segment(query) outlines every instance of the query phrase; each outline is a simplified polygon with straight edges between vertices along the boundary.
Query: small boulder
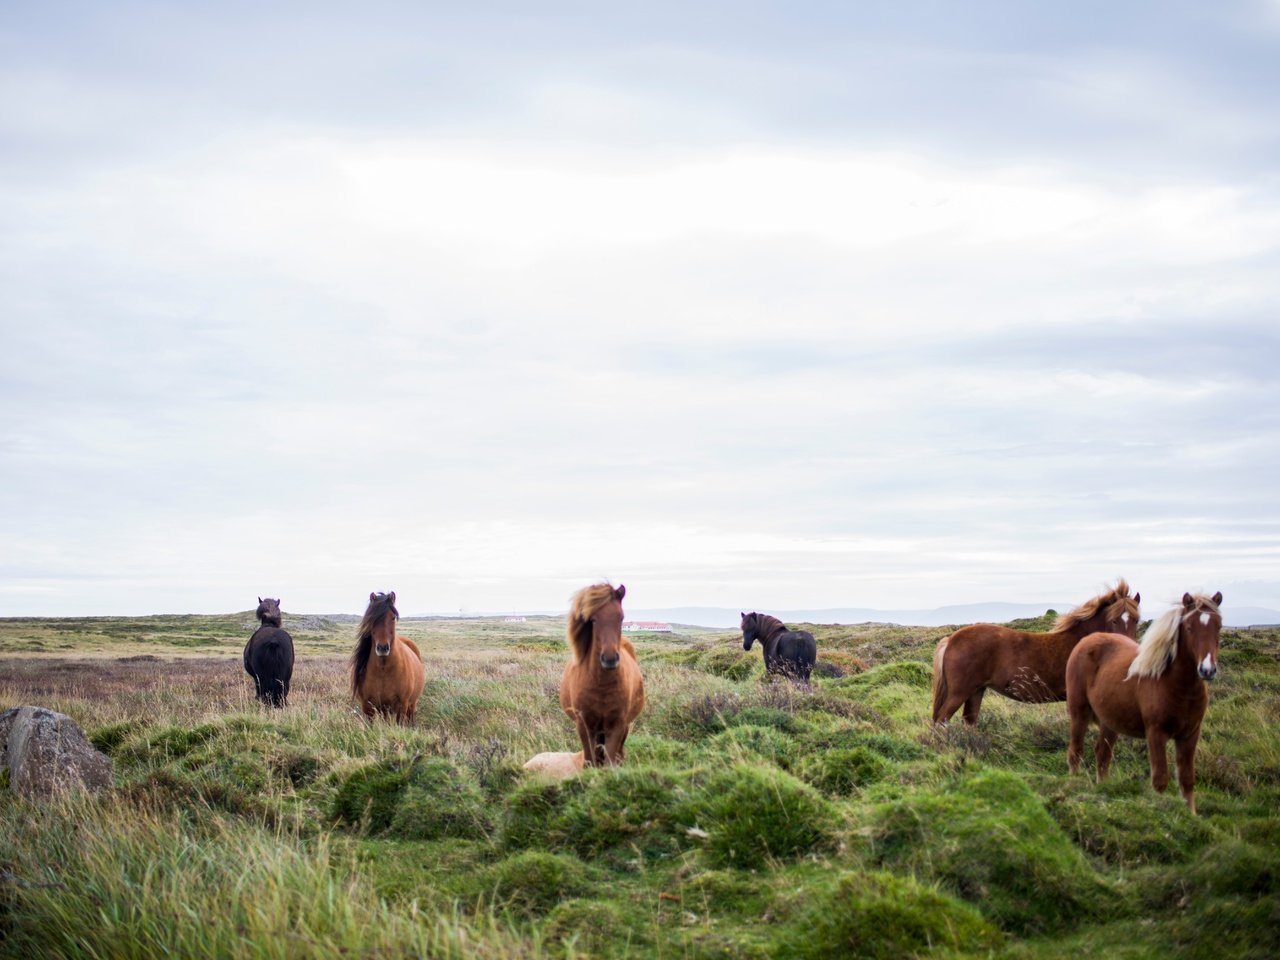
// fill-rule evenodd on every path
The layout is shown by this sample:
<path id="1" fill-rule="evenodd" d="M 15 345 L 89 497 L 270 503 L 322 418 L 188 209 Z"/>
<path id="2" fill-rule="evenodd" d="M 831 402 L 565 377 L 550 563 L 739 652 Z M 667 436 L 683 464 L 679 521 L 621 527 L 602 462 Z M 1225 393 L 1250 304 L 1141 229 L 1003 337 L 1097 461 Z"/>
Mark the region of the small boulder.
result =
<path id="1" fill-rule="evenodd" d="M 574 776 L 582 772 L 584 764 L 583 751 L 573 752 L 546 752 L 536 755 L 523 765 L 524 769 L 543 774 L 558 779 L 563 779 Z"/>
<path id="2" fill-rule="evenodd" d="M 0 761 L 9 772 L 10 790 L 25 796 L 45 796 L 68 789 L 98 790 L 112 785 L 112 760 L 92 746 L 76 723 L 68 716 L 42 707 L 20 706 L 0 714 Z"/>

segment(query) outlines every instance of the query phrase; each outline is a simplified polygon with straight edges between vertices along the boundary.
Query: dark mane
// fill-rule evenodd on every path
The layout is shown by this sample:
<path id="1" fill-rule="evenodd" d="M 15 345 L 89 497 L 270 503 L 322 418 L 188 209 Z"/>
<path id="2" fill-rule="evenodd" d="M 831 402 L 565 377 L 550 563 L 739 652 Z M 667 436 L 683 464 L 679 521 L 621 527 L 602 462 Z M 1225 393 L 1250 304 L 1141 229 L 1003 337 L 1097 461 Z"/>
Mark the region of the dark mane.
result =
<path id="1" fill-rule="evenodd" d="M 372 634 L 376 626 L 389 614 L 398 620 L 399 614 L 391 599 L 391 595 L 379 593 L 370 601 L 357 629 L 357 644 L 350 661 L 351 669 L 351 691 L 353 697 L 359 698 L 359 686 L 364 677 L 372 650 Z"/>
<path id="2" fill-rule="evenodd" d="M 752 613 L 756 620 L 757 637 L 762 641 L 772 640 L 778 633 L 784 632 L 788 629 L 783 622 L 771 615 L 760 613 Z"/>
<path id="3" fill-rule="evenodd" d="M 255 615 L 264 626 L 281 627 L 282 625 L 281 615 L 279 609 L 279 600 L 265 599 L 260 599 Z M 275 610 L 272 613 L 269 605 L 274 605 Z"/>

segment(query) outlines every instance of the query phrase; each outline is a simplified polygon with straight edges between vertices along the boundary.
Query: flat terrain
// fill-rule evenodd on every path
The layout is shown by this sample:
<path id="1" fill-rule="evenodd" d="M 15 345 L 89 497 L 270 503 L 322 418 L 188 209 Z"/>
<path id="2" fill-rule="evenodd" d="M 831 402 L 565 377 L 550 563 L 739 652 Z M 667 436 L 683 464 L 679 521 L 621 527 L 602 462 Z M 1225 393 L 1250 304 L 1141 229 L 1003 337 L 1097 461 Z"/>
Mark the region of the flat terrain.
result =
<path id="1" fill-rule="evenodd" d="M 987 697 L 977 730 L 929 728 L 929 655 L 946 628 L 816 624 L 821 670 L 811 693 L 764 681 L 758 650 L 746 655 L 735 632 L 690 629 L 636 638 L 650 702 L 627 744 L 627 765 L 555 785 L 526 774 L 519 765 L 537 751 L 577 749 L 576 734 L 558 707 L 558 679 L 566 658 L 563 619 L 412 619 L 400 627 L 422 647 L 428 678 L 414 729 L 367 723 L 354 713 L 345 686 L 355 618 L 287 615 L 299 654 L 290 706 L 278 712 L 257 705 L 239 659 L 254 618 L 249 612 L 218 616 L 0 620 L 0 708 L 31 702 L 69 713 L 114 760 L 117 789 L 108 796 L 36 805 L 0 792 L 0 956 L 772 957 L 776 956 L 1275 957 L 1280 921 L 1280 630 L 1227 631 L 1198 761 L 1200 817 L 1149 787 L 1144 744 L 1122 741 L 1109 782 L 1066 776 L 1067 719 L 1062 704 L 1030 706 Z"/>

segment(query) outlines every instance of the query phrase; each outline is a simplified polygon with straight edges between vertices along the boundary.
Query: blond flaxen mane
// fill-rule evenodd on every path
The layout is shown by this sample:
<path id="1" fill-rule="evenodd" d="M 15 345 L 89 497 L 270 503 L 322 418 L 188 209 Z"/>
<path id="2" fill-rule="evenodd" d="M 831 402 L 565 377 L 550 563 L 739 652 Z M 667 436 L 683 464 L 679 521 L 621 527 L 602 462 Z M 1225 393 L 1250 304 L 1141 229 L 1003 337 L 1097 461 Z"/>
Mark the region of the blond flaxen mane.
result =
<path id="1" fill-rule="evenodd" d="M 567 627 L 567 637 L 575 662 L 581 661 L 589 652 L 592 638 L 591 619 L 599 609 L 609 602 L 615 599 L 615 588 L 611 583 L 603 582 L 584 587 L 575 593 L 571 599 Z"/>
<path id="2" fill-rule="evenodd" d="M 1124 613 L 1128 612 L 1136 624 L 1139 614 L 1139 605 L 1130 595 L 1130 588 L 1125 579 L 1120 578 L 1114 588 L 1087 601 L 1068 613 L 1060 615 L 1052 631 L 1056 633 L 1066 632 L 1091 619 L 1101 611 L 1107 621 L 1115 621 L 1120 619 Z"/>
<path id="3" fill-rule="evenodd" d="M 1220 615 L 1218 605 L 1209 597 L 1197 594 L 1192 596 L 1192 605 L 1188 607 L 1182 603 L 1177 604 L 1151 624 L 1141 639 L 1139 651 L 1128 671 L 1126 678 L 1155 678 L 1161 676 L 1173 660 L 1177 650 L 1177 640 L 1183 619 L 1201 613 Z"/>

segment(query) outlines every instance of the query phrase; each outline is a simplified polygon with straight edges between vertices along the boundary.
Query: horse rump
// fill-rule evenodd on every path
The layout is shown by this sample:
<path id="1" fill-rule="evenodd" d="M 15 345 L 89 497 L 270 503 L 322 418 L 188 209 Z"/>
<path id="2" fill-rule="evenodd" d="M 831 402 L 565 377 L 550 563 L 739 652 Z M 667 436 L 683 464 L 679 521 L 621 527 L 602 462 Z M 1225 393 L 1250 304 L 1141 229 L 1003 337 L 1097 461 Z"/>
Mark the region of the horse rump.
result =
<path id="1" fill-rule="evenodd" d="M 254 678 L 258 700 L 275 707 L 283 707 L 287 701 L 294 662 L 294 650 L 291 636 L 283 629 L 276 627 L 264 627 L 259 629 L 250 640 L 245 652 L 245 669 Z"/>

